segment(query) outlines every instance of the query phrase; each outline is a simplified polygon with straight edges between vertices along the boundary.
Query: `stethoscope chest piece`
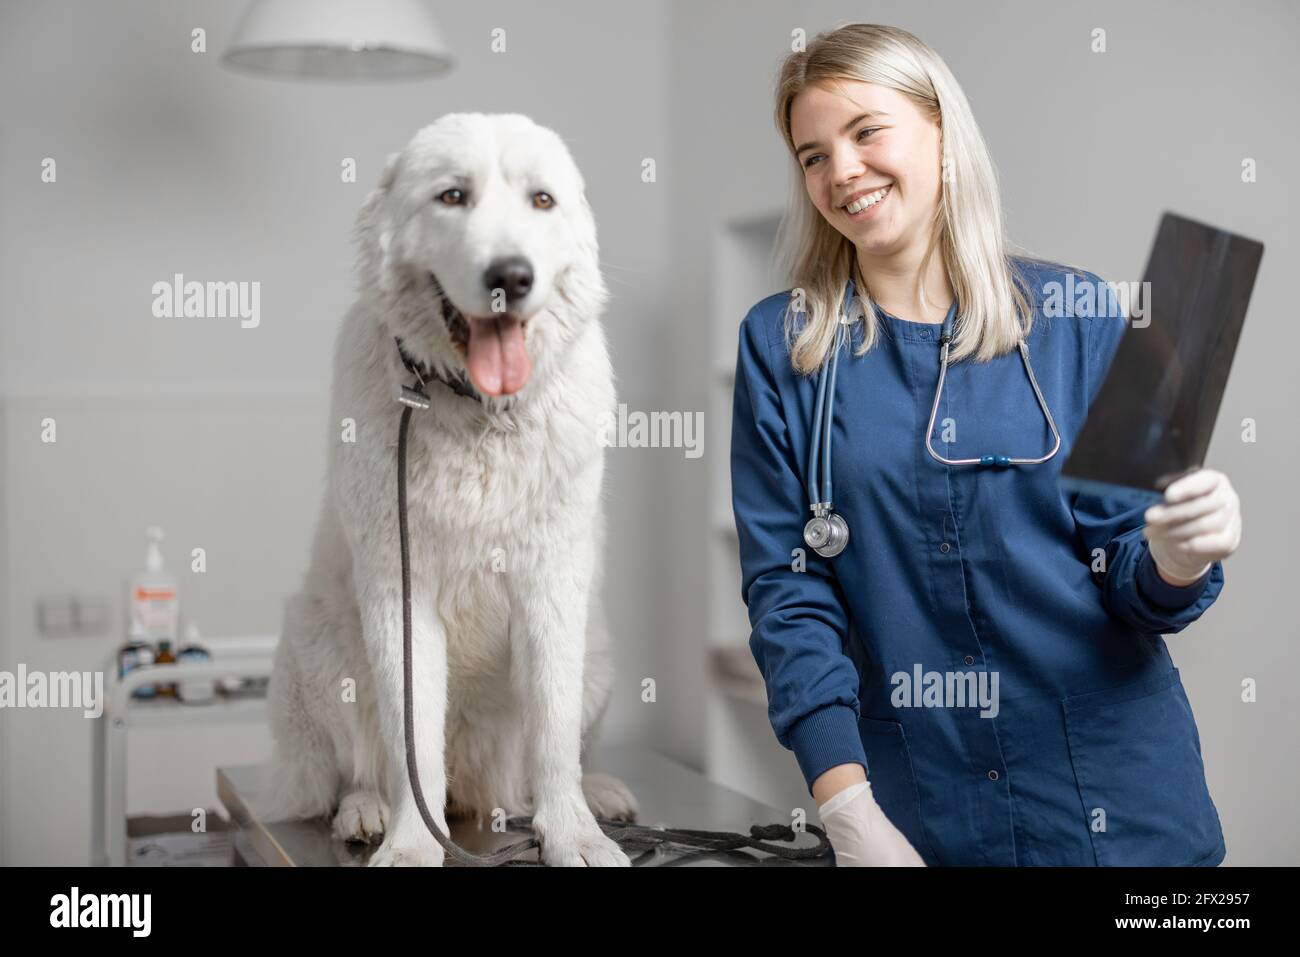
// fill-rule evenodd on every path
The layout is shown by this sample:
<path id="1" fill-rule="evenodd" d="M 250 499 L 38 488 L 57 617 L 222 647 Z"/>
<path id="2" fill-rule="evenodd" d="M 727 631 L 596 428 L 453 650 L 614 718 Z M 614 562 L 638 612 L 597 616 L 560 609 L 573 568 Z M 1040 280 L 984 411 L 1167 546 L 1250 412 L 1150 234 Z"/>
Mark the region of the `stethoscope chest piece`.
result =
<path id="1" fill-rule="evenodd" d="M 849 531 L 846 521 L 837 513 L 827 510 L 822 514 L 816 515 L 806 523 L 804 530 L 804 539 L 806 544 L 822 557 L 831 558 L 838 556 L 847 546 Z"/>

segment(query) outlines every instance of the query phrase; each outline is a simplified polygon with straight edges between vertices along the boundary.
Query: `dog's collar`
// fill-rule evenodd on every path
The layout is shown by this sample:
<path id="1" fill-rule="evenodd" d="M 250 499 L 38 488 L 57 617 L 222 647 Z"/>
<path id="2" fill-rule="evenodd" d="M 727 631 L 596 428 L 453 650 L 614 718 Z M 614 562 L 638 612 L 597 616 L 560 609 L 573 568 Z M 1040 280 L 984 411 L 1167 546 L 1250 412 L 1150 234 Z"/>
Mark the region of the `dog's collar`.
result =
<path id="1" fill-rule="evenodd" d="M 402 346 L 401 338 L 394 336 L 400 358 L 405 368 L 416 377 L 422 387 L 431 380 L 439 381 L 457 394 L 469 398 L 478 400 L 481 396 L 464 375 L 460 374 L 450 378 L 444 376 L 436 370 L 418 362 L 406 353 Z"/>

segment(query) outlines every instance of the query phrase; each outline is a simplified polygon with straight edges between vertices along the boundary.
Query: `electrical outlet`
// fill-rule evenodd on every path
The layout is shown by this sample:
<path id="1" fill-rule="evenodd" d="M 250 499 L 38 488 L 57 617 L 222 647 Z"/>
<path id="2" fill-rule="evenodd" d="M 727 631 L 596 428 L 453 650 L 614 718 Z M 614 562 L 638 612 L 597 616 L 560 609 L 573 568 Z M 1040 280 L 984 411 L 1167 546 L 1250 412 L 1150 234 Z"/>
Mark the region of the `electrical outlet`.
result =
<path id="1" fill-rule="evenodd" d="M 53 638 L 99 636 L 109 633 L 112 610 L 110 600 L 101 595 L 82 595 L 69 594 L 38 597 L 36 612 L 38 632 L 42 637 Z"/>
<path id="2" fill-rule="evenodd" d="M 77 634 L 85 636 L 96 636 L 106 634 L 110 629 L 111 606 L 109 599 L 101 595 L 74 595 L 74 628 Z"/>
<path id="3" fill-rule="evenodd" d="M 38 632 L 42 637 L 52 638 L 67 637 L 75 634 L 75 625 L 74 596 L 69 595 L 38 597 L 37 606 L 37 618 Z"/>

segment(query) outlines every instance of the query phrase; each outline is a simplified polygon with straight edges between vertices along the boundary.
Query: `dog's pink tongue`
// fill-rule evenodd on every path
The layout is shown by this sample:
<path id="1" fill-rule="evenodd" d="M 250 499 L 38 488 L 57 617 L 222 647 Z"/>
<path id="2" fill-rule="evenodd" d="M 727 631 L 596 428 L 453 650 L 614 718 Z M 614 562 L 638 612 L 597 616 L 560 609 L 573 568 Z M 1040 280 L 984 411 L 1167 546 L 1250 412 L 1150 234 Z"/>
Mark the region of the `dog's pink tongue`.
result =
<path id="1" fill-rule="evenodd" d="M 531 371 L 531 363 L 525 348 L 521 323 L 517 318 L 504 316 L 488 319 L 473 319 L 469 321 L 470 337 L 468 353 L 468 371 L 475 385 L 480 391 L 493 396 L 516 393 L 526 383 Z"/>

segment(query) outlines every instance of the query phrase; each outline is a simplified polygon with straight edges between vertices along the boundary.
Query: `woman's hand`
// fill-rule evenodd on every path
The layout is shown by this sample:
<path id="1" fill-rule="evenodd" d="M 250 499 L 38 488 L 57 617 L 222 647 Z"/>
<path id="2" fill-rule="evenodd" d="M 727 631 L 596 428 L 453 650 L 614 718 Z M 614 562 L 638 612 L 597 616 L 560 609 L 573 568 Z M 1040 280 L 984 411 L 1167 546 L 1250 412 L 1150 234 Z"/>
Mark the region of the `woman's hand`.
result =
<path id="1" fill-rule="evenodd" d="M 839 792 L 819 808 L 819 814 L 836 857 L 836 866 L 926 866 L 906 838 L 889 820 L 875 801 L 869 781 L 862 781 Z"/>
<path id="2" fill-rule="evenodd" d="M 1233 554 L 1240 542 L 1242 528 L 1239 497 L 1225 474 L 1216 470 L 1201 468 L 1177 480 L 1166 488 L 1163 502 L 1148 509 L 1143 516 L 1146 522 L 1143 532 L 1161 578 L 1175 586 L 1189 585 L 1201 577 L 1214 563 Z"/>

